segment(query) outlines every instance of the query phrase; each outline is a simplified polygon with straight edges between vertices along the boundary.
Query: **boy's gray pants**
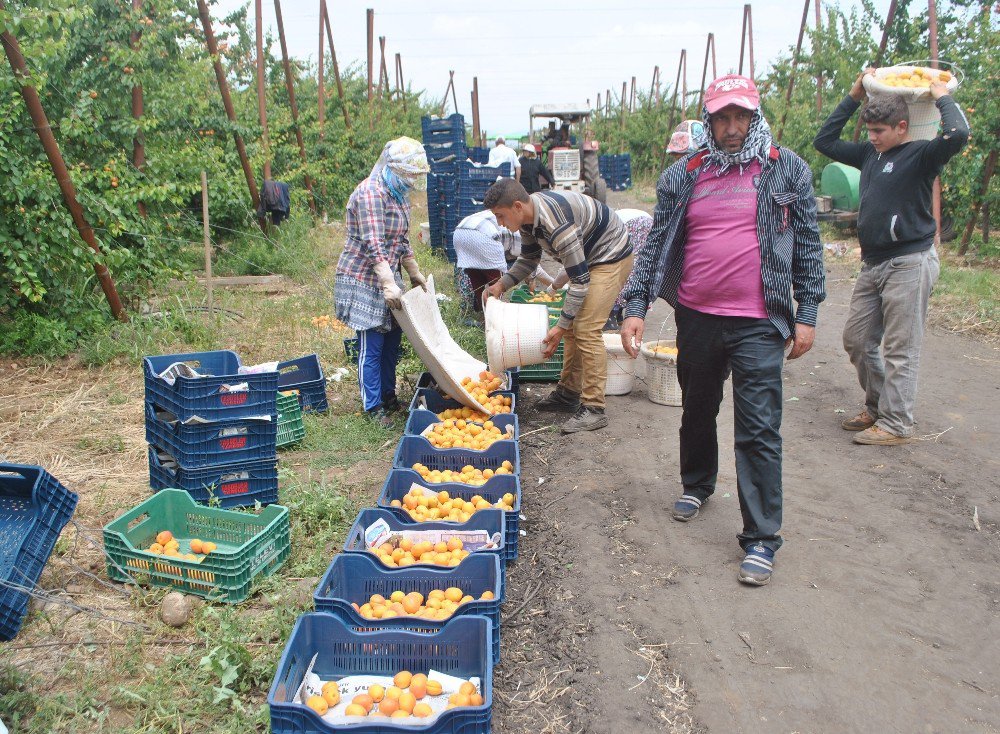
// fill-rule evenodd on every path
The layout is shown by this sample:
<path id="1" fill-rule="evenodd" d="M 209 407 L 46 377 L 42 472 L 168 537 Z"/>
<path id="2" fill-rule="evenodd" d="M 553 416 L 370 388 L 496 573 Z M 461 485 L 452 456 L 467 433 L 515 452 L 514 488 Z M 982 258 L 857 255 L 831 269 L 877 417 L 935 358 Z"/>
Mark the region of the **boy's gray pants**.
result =
<path id="1" fill-rule="evenodd" d="M 912 434 L 919 361 L 930 294 L 940 272 L 940 265 L 935 246 L 926 250 L 894 258 L 874 265 L 864 264 L 856 282 L 843 335 L 844 347 L 857 371 L 860 383 L 865 392 L 866 411 L 877 419 L 877 426 L 895 435 L 907 437 Z"/>

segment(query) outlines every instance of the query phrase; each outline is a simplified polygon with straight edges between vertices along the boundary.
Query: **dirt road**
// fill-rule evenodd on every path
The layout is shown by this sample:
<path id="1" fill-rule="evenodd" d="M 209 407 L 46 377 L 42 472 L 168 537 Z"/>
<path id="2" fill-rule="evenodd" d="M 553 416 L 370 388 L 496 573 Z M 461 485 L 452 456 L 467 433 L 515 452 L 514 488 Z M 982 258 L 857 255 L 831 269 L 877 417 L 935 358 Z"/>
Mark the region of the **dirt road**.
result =
<path id="1" fill-rule="evenodd" d="M 671 521 L 668 508 L 679 493 L 677 433 L 681 409 L 651 404 L 641 381 L 629 396 L 609 398 L 610 427 L 568 439 L 552 430 L 541 430 L 522 439 L 525 503 L 521 559 L 511 568 L 504 631 L 504 659 L 498 671 L 497 732 L 816 732 L 1000 732 L 1000 380 L 1000 349 L 936 329 L 928 334 L 921 367 L 917 433 L 923 440 L 893 448 L 855 446 L 838 422 L 859 408 L 862 395 L 840 343 L 855 267 L 849 263 L 832 265 L 814 350 L 785 368 L 784 440 L 785 545 L 777 556 L 774 580 L 765 588 L 745 588 L 735 580 L 741 553 L 735 537 L 740 527 L 733 458 L 731 395 L 728 390 L 719 419 L 721 472 L 717 494 L 699 517 L 688 525 Z M 529 407 L 548 387 L 522 389 L 523 433 L 558 422 Z M 647 335 L 674 333 L 671 311 L 661 300 L 647 322 Z"/>

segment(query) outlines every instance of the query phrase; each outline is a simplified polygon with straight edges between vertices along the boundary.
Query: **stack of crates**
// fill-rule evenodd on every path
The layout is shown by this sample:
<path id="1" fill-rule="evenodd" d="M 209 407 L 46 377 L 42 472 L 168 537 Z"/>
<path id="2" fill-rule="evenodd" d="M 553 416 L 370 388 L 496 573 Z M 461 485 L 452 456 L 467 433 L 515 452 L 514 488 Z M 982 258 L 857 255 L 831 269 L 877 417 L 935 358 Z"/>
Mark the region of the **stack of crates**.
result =
<path id="1" fill-rule="evenodd" d="M 515 395 L 508 391 L 496 393 L 509 399 L 511 412 L 492 416 L 493 425 L 511 434 L 482 450 L 436 447 L 423 435 L 441 421 L 440 412 L 464 407 L 438 392 L 426 372 L 420 379 L 410 409 L 409 418 L 376 507 L 361 510 L 348 534 L 343 553 L 336 555 L 314 593 L 315 612 L 301 615 L 292 631 L 268 695 L 272 731 L 278 734 L 307 732 L 335 734 L 345 723 L 366 732 L 402 733 L 416 730 L 430 734 L 488 734 L 491 728 L 493 667 L 500 660 L 501 607 L 506 595 L 506 567 L 517 557 L 521 506 L 519 431 Z M 340 682 L 343 678 L 363 674 L 390 678 L 402 671 L 477 680 L 477 694 L 482 700 L 440 711 L 425 720 L 404 719 L 396 723 L 381 717 L 370 722 L 357 718 L 341 719 L 345 705 L 356 692 Z M 450 534 L 482 530 L 496 542 L 474 549 L 455 566 L 418 559 L 412 564 L 387 565 L 371 550 L 370 539 L 378 533 L 401 533 L 424 530 Z M 373 594 L 389 599 L 393 592 L 418 592 L 427 600 L 434 589 L 458 588 L 469 596 L 446 620 L 406 614 L 376 618 L 363 612 Z M 477 494 L 492 505 L 508 493 L 514 496 L 513 506 L 477 509 L 464 523 L 445 520 L 417 521 L 400 503 L 413 487 L 422 488 L 426 497 L 444 492 L 468 502 Z M 498 469 L 508 461 L 512 471 L 494 475 L 479 486 L 457 482 L 433 483 L 412 469 L 416 462 L 441 471 L 470 465 L 478 469 Z M 309 670 L 325 682 L 337 681 L 341 702 L 322 717 L 305 704 L 299 693 Z M 373 707 L 369 716 L 381 713 Z"/>
<path id="2" fill-rule="evenodd" d="M 475 163 L 482 164 L 488 164 L 490 149 L 487 147 L 470 147 L 468 150 L 468 159 Z"/>
<path id="3" fill-rule="evenodd" d="M 236 353 L 225 351 L 155 356 L 144 358 L 146 438 L 148 443 L 150 484 L 154 491 L 170 488 L 184 489 L 196 502 L 217 504 L 225 508 L 275 503 L 278 499 L 277 444 L 279 372 L 274 370 L 241 375 L 241 361 Z M 169 367 L 180 364 L 188 366 L 198 374 L 174 374 L 170 380 L 160 377 Z"/>
<path id="4" fill-rule="evenodd" d="M 422 140 L 430 167 L 427 189 L 430 241 L 433 250 L 446 254 L 450 261 L 454 262 L 454 252 L 451 248 L 451 236 L 459 219 L 455 202 L 457 194 L 456 168 L 459 161 L 465 161 L 468 156 L 466 142 L 464 117 L 457 113 L 444 118 L 422 117 Z"/>
<path id="5" fill-rule="evenodd" d="M 609 189 L 616 191 L 625 190 L 632 187 L 631 157 L 629 153 L 615 155 L 603 155 L 599 157 L 599 170 Z"/>
<path id="6" fill-rule="evenodd" d="M 457 167 L 457 207 L 459 220 L 483 210 L 483 202 L 486 192 L 499 178 L 512 177 L 511 165 L 507 163 L 500 166 L 493 167 L 477 164 L 470 161 L 460 161 Z"/>

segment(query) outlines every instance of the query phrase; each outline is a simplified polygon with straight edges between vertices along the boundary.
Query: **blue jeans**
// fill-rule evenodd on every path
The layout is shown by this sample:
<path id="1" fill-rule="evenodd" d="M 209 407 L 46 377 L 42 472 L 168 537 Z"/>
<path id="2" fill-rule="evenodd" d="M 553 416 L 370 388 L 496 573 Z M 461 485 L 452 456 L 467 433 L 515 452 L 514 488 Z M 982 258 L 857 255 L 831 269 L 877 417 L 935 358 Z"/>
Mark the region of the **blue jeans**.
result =
<path id="1" fill-rule="evenodd" d="M 844 347 L 857 371 L 860 384 L 865 392 L 866 412 L 877 420 L 876 426 L 897 436 L 909 437 L 913 430 L 919 361 L 929 298 L 940 271 L 940 263 L 934 246 L 927 250 L 898 257 L 872 265 L 864 264 L 857 278 L 843 335 Z"/>
<path id="2" fill-rule="evenodd" d="M 395 324 L 390 332 L 382 332 L 372 329 L 357 332 L 359 347 L 358 365 L 361 394 L 365 411 L 371 411 L 396 396 L 396 367 L 399 354 L 402 332 L 399 326 Z"/>
<path id="3" fill-rule="evenodd" d="M 723 384 L 731 372 L 733 379 L 735 453 L 738 494 L 744 529 L 737 537 L 743 549 L 758 542 L 775 551 L 783 543 L 779 533 L 782 517 L 782 442 L 780 431 L 782 412 L 782 373 L 785 340 L 768 319 L 717 316 L 696 311 L 678 304 L 675 311 L 678 354 L 678 378 L 682 391 L 682 415 L 680 431 L 680 467 L 684 493 L 705 500 L 714 492 L 718 473 L 717 417 L 723 396 Z"/>

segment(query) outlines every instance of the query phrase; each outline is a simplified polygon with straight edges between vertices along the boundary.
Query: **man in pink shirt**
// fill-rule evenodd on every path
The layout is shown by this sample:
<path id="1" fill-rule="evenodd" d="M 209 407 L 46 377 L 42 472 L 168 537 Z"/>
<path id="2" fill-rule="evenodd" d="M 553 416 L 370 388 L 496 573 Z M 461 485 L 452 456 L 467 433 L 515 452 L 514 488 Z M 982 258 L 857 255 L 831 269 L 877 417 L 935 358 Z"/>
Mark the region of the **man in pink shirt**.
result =
<path id="1" fill-rule="evenodd" d="M 646 311 L 656 297 L 663 297 L 676 309 L 678 372 L 683 404 L 680 434 L 680 465 L 683 494 L 673 504 L 672 517 L 683 522 L 694 519 L 714 492 L 718 473 L 717 419 L 726 378 L 732 373 L 737 487 L 744 528 L 737 538 L 745 554 L 738 573 L 739 582 L 761 586 L 771 579 L 775 552 L 781 546 L 782 494 L 781 459 L 782 370 L 786 346 L 792 360 L 812 347 L 819 304 L 824 298 L 824 271 L 810 168 L 792 151 L 774 145 L 753 80 L 732 74 L 713 81 L 706 92 L 703 120 L 709 133 L 705 147 L 680 159 L 661 175 L 653 227 L 622 294 L 626 301 L 621 332 L 624 347 L 635 357 L 642 336 Z"/>

